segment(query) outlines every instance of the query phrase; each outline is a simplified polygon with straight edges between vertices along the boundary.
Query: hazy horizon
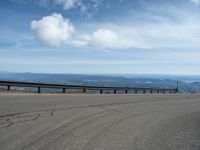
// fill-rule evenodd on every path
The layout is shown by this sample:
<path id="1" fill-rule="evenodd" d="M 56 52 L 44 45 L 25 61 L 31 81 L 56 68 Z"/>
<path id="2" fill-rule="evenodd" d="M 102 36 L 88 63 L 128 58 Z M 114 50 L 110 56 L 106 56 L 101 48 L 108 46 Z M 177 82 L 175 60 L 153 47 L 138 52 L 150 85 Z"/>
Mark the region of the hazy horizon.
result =
<path id="1" fill-rule="evenodd" d="M 11 73 L 12 75 L 12 73 L 27 74 L 25 73 L 30 74 L 59 74 L 57 75 L 61 74 L 60 75 L 64 74 L 68 75 L 67 74 L 71 75 L 69 74 L 74 75 L 112 75 L 110 76 L 115 75 L 113 76 L 118 75 L 123 75 L 127 76 L 125 75 L 130 76 L 128 75 L 132 76 L 131 75 L 135 76 L 139 75 L 137 76 L 155 76 L 153 75 L 158 76 L 197 76 L 197 77 L 199 76 L 200 78 L 200 74 L 166 74 L 168 73 L 164 74 L 158 74 L 154 73 L 156 74 L 139 73 L 75 73 L 71 72 L 69 73 L 65 72 L 67 73 L 59 72 L 58 73 L 52 72 L 19 72 L 15 71 L 17 72 L 11 71 L 0 71 L 1 75 L 3 73 L 9 73 L 7 74 Z"/>

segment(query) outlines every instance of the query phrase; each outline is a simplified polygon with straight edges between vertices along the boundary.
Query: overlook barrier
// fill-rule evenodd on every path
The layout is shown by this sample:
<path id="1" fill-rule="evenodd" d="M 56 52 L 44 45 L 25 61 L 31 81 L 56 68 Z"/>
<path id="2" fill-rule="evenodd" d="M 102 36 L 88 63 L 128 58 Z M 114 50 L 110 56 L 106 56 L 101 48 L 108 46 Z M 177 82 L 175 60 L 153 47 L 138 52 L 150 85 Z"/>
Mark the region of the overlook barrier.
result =
<path id="1" fill-rule="evenodd" d="M 83 93 L 87 93 L 87 90 L 90 90 L 99 91 L 100 94 L 103 94 L 104 91 L 109 91 L 114 93 L 112 94 L 117 94 L 117 91 L 124 91 L 125 94 L 127 94 L 130 92 L 137 94 L 138 93 L 144 93 L 142 94 L 149 93 L 151 94 L 156 93 L 160 93 L 164 94 L 166 93 L 173 94 L 178 93 L 178 83 L 176 88 L 152 88 L 134 87 L 127 87 L 109 86 L 93 86 L 75 85 L 56 84 L 39 83 L 31 82 L 26 82 L 8 81 L 0 81 L 0 86 L 6 86 L 8 91 L 12 88 L 10 87 L 28 87 L 37 88 L 37 92 L 40 93 L 42 88 L 59 89 L 63 90 L 62 91 L 62 93 L 66 93 L 66 89 L 77 89 L 82 90 Z"/>

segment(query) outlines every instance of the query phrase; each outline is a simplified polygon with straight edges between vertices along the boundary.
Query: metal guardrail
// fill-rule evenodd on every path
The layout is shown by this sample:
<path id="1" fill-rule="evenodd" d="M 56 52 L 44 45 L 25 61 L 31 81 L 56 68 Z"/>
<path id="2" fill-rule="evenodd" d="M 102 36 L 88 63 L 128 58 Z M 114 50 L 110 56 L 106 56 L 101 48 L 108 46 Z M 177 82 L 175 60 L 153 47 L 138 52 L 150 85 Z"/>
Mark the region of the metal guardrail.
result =
<path id="1" fill-rule="evenodd" d="M 173 93 L 178 93 L 178 85 L 177 88 L 171 88 L 167 89 L 163 88 L 151 88 L 133 87 L 126 87 L 102 86 L 89 86 L 75 85 L 57 84 L 38 83 L 32 82 L 26 82 L 8 81 L 0 81 L 0 86 L 6 86 L 8 91 L 9 89 L 10 91 L 11 86 L 16 87 L 31 87 L 39 89 L 36 91 L 39 93 L 41 93 L 41 88 L 50 88 L 59 89 L 63 89 L 63 91 L 61 92 L 65 93 L 66 91 L 66 89 L 78 89 L 83 90 L 83 93 L 86 93 L 88 89 L 89 90 L 99 90 L 101 95 L 102 93 L 103 95 L 103 91 L 106 90 L 113 91 L 114 94 L 117 94 L 117 91 L 125 91 L 126 94 L 128 94 L 128 91 L 132 91 L 136 94 L 140 92 L 145 93 L 167 93 L 167 92 L 172 94 Z"/>

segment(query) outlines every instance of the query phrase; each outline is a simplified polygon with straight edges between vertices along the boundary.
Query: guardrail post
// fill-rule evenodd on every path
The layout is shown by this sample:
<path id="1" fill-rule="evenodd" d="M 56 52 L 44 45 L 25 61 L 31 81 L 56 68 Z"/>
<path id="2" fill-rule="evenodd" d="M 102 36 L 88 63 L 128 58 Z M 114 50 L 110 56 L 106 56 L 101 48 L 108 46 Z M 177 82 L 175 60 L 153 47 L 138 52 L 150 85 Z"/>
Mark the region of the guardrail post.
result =
<path id="1" fill-rule="evenodd" d="M 101 88 L 100 90 L 100 94 L 103 94 L 103 90 Z"/>
<path id="2" fill-rule="evenodd" d="M 137 92 L 139 91 L 135 90 L 135 94 L 139 93 Z"/>
<path id="3" fill-rule="evenodd" d="M 125 90 L 125 93 L 128 94 L 128 90 Z"/>
<path id="4" fill-rule="evenodd" d="M 10 90 L 10 85 L 8 85 L 7 88 L 7 90 Z"/>
<path id="5" fill-rule="evenodd" d="M 41 87 L 38 87 L 38 93 L 41 93 Z"/>
<path id="6" fill-rule="evenodd" d="M 65 93 L 66 89 L 64 87 L 63 89 L 63 93 Z"/>
<path id="7" fill-rule="evenodd" d="M 165 90 L 163 90 L 163 94 L 165 94 Z"/>
<path id="8" fill-rule="evenodd" d="M 177 79 L 177 84 L 176 93 L 179 93 L 179 81 Z"/>
<path id="9" fill-rule="evenodd" d="M 114 91 L 114 94 L 118 93 L 117 92 L 116 88 Z"/>

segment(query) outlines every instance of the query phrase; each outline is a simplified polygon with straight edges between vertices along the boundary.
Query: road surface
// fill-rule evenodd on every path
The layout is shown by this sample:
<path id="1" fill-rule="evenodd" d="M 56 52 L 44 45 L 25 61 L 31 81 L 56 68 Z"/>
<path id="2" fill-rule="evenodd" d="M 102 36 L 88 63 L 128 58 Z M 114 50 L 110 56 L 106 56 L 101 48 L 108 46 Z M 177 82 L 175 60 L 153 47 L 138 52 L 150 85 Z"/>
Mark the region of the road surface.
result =
<path id="1" fill-rule="evenodd" d="M 200 95 L 113 95 L 68 95 L 26 94 L 0 94 L 0 150 L 200 150 Z"/>

